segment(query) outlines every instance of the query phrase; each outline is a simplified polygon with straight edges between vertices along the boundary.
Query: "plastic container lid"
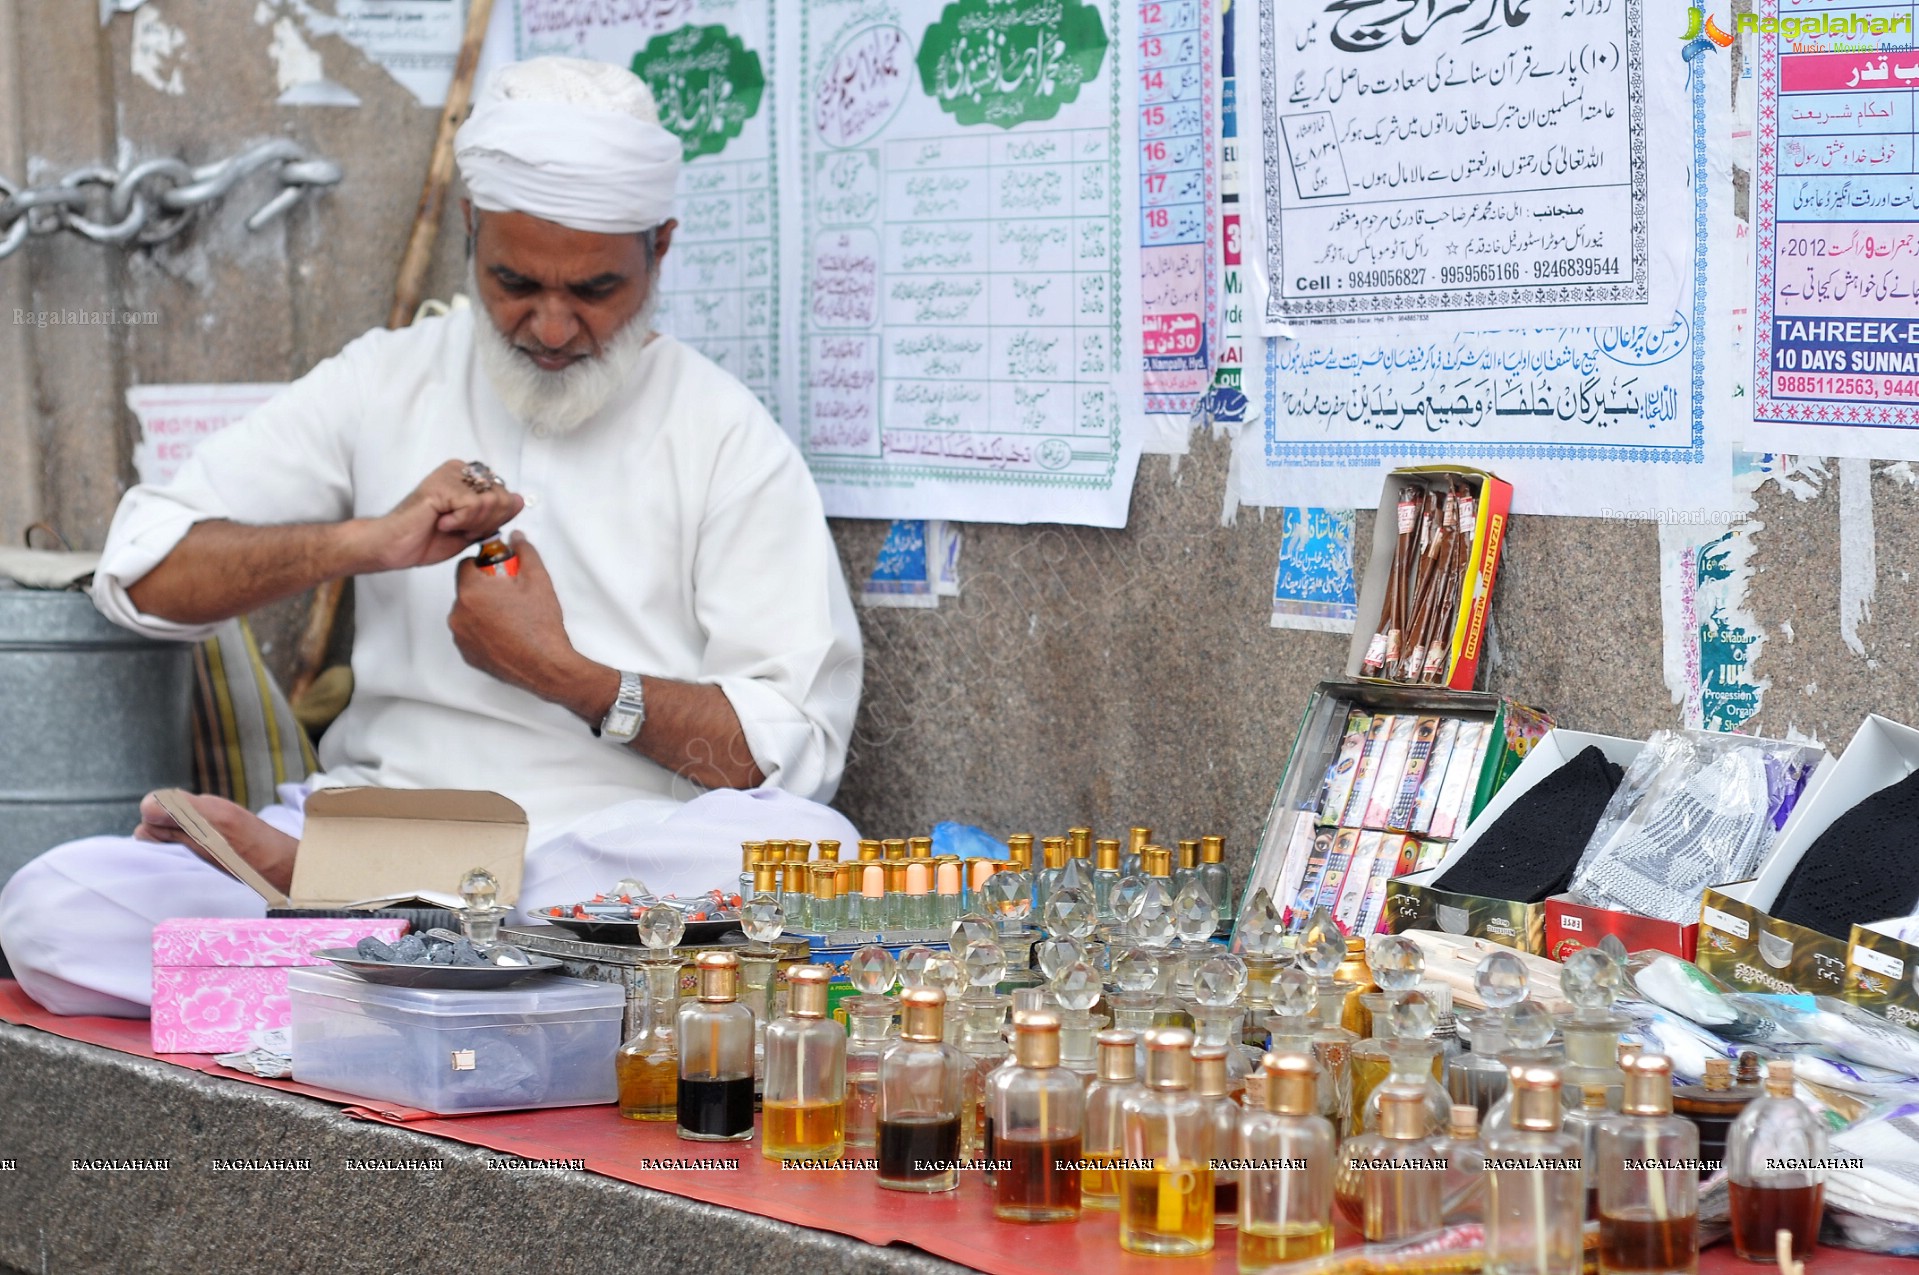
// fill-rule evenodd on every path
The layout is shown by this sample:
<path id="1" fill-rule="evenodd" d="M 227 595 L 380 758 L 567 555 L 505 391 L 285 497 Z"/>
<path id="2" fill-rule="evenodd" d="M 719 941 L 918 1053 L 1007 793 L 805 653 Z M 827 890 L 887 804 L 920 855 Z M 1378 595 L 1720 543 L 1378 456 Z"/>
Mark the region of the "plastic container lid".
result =
<path id="1" fill-rule="evenodd" d="M 552 975 L 538 976 L 508 988 L 476 991 L 409 988 L 374 984 L 329 967 L 288 969 L 289 995 L 343 1002 L 380 1017 L 410 1017 L 435 1020 L 458 1019 L 461 1027 L 605 1016 L 597 1011 L 624 1013 L 625 991 L 615 984 Z"/>

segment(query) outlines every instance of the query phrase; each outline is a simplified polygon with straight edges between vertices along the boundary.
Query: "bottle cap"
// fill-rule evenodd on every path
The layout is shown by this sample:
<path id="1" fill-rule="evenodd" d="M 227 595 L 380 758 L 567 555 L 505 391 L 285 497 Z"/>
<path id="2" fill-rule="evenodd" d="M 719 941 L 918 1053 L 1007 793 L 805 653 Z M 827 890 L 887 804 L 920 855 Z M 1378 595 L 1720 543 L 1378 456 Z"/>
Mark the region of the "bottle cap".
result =
<path id="1" fill-rule="evenodd" d="M 1761 1079 L 1761 1059 L 1759 1054 L 1752 1050 L 1743 1050 L 1739 1056 L 1737 1073 L 1735 1083 L 1744 1086 L 1757 1086 Z"/>
<path id="2" fill-rule="evenodd" d="M 961 871 L 960 864 L 956 862 L 939 862 L 936 867 L 936 893 L 942 896 L 958 896 L 961 892 Z"/>
<path id="3" fill-rule="evenodd" d="M 1449 1126 L 1449 1136 L 1455 1140 L 1471 1140 L 1477 1138 L 1479 1127 L 1479 1112 L 1475 1106 L 1468 1104 L 1458 1104 L 1451 1107 Z"/>
<path id="4" fill-rule="evenodd" d="M 882 841 L 885 861 L 904 860 L 907 856 L 907 840 L 898 838 L 890 838 Z"/>
<path id="5" fill-rule="evenodd" d="M 1382 1084 L 1376 1091 L 1380 1098 L 1379 1133 L 1386 1138 L 1399 1140 L 1418 1139 L 1426 1137 L 1427 1127 L 1426 1095 L 1423 1088 L 1395 1083 Z"/>
<path id="6" fill-rule="evenodd" d="M 838 864 L 823 861 L 810 865 L 809 870 L 811 897 L 824 901 L 838 898 Z"/>
<path id="7" fill-rule="evenodd" d="M 1105 838 L 1096 840 L 1096 866 L 1100 871 L 1117 871 L 1119 867 L 1120 845 L 1118 839 Z"/>
<path id="8" fill-rule="evenodd" d="M 1617 1060 L 1622 1068 L 1634 1057 L 1640 1053 L 1642 1047 L 1634 1042 L 1622 1042 L 1618 1045 L 1617 1054 Z"/>
<path id="9" fill-rule="evenodd" d="M 912 859 L 931 859 L 933 850 L 933 841 L 931 837 L 922 836 L 908 839 L 908 857 Z"/>
<path id="10" fill-rule="evenodd" d="M 1019 1066 L 1030 1068 L 1053 1068 L 1060 1064 L 1060 1021 L 1055 1015 L 1042 1011 L 1024 1011 L 1014 1013 L 1013 1022 L 1015 1059 Z"/>
<path id="11" fill-rule="evenodd" d="M 1512 1116 L 1514 1128 L 1527 1131 L 1550 1132 L 1559 1129 L 1561 1121 L 1560 1079 L 1556 1070 L 1540 1067 L 1519 1067 L 1512 1070 Z"/>
<path id="12" fill-rule="evenodd" d="M 1143 1038 L 1147 1053 L 1145 1082 L 1149 1088 L 1178 1091 L 1191 1090 L 1194 1079 L 1194 1062 L 1191 1052 L 1193 1037 L 1192 1032 L 1176 1028 L 1149 1029 Z"/>
<path id="13" fill-rule="evenodd" d="M 942 1041 L 945 994 L 940 989 L 923 987 L 905 990 L 900 997 L 902 1020 L 901 1039 L 922 1043 L 936 1043 Z"/>
<path id="14" fill-rule="evenodd" d="M 1195 839 L 1182 839 L 1177 842 L 1179 866 L 1183 869 L 1190 869 L 1198 866 L 1199 860 L 1199 841 Z"/>
<path id="15" fill-rule="evenodd" d="M 1138 1080 L 1136 1048 L 1139 1036 L 1133 1031 L 1121 1029 L 1108 1029 L 1097 1034 L 1098 1077 L 1102 1080 L 1117 1082 L 1128 1082 Z"/>
<path id="16" fill-rule="evenodd" d="M 1626 1115 L 1665 1116 L 1672 1113 L 1671 1062 L 1664 1056 L 1642 1052 L 1623 1064 L 1625 1076 L 1624 1097 L 1621 1110 Z"/>
<path id="17" fill-rule="evenodd" d="M 886 893 L 904 893 L 906 886 L 908 863 L 905 859 L 895 859 L 889 856 L 882 864 L 884 885 Z"/>
<path id="18" fill-rule="evenodd" d="M 1044 867 L 1056 870 L 1064 867 L 1067 857 L 1067 842 L 1065 837 L 1048 837 L 1041 840 Z"/>
<path id="19" fill-rule="evenodd" d="M 839 858 L 840 842 L 836 840 L 822 840 L 817 843 L 819 858 L 824 861 L 837 862 Z"/>
<path id="20" fill-rule="evenodd" d="M 803 840 L 789 840 L 785 842 L 787 863 L 806 863 L 809 857 L 810 843 Z"/>
<path id="21" fill-rule="evenodd" d="M 968 860 L 968 871 L 969 889 L 976 892 L 982 890 L 989 879 L 998 869 L 1000 861 L 982 857 Z"/>
<path id="22" fill-rule="evenodd" d="M 1261 1068 L 1265 1076 L 1265 1108 L 1271 1112 L 1295 1116 L 1316 1114 L 1317 1108 L 1317 1066 L 1310 1055 L 1298 1053 L 1267 1053 L 1262 1060 Z"/>
<path id="23" fill-rule="evenodd" d="M 1733 1074 L 1730 1060 L 1719 1057 L 1706 1059 L 1703 1086 L 1710 1091 L 1730 1091 L 1733 1081 Z"/>
<path id="24" fill-rule="evenodd" d="M 755 865 L 754 872 L 754 893 L 779 894 L 781 879 L 781 870 L 779 866 L 763 861 Z"/>
<path id="25" fill-rule="evenodd" d="M 807 1018 L 824 1018 L 827 1011 L 828 987 L 832 974 L 826 967 L 808 964 L 790 967 L 784 974 L 789 988 L 789 1014 L 794 1017 Z"/>
<path id="26" fill-rule="evenodd" d="M 837 876 L 836 891 L 839 896 L 844 898 L 856 895 L 860 892 L 858 884 L 861 867 L 857 862 L 844 862 L 837 865 Z"/>
<path id="27" fill-rule="evenodd" d="M 1009 851 L 1008 862 L 1019 870 L 1026 870 L 1031 868 L 1034 839 L 1033 834 L 1014 834 L 1008 838 L 1008 847 Z"/>
<path id="28" fill-rule="evenodd" d="M 787 892 L 805 893 L 808 886 L 808 865 L 803 861 L 789 861 L 782 866 L 782 889 Z"/>
<path id="29" fill-rule="evenodd" d="M 1069 854 L 1073 857 L 1083 859 L 1091 856 L 1093 841 L 1091 828 L 1082 827 L 1071 827 L 1067 832 Z"/>
<path id="30" fill-rule="evenodd" d="M 1152 831 L 1149 827 L 1141 826 L 1134 826 L 1129 828 L 1128 841 L 1128 852 L 1136 855 L 1142 853 L 1147 844 L 1151 841 Z"/>
<path id="31" fill-rule="evenodd" d="M 885 893 L 885 873 L 881 863 L 873 862 L 862 868 L 861 886 L 860 893 L 864 898 L 881 899 Z"/>
<path id="32" fill-rule="evenodd" d="M 1149 845 L 1141 851 L 1142 870 L 1148 875 L 1162 878 L 1170 877 L 1172 866 L 1172 851 L 1164 846 Z"/>
<path id="33" fill-rule="evenodd" d="M 1200 859 L 1203 864 L 1223 863 L 1224 847 L 1222 836 L 1214 835 L 1208 835 L 1200 838 Z"/>
<path id="34" fill-rule="evenodd" d="M 698 972 L 698 999 L 703 1002 L 730 1002 L 736 1000 L 739 965 L 738 957 L 731 952 L 721 951 L 710 951 L 698 954 L 695 961 Z"/>
<path id="35" fill-rule="evenodd" d="M 862 862 L 878 861 L 882 856 L 883 848 L 881 841 L 874 839 L 862 839 L 857 842 L 857 852 L 858 860 Z"/>
<path id="36" fill-rule="evenodd" d="M 930 863 L 915 859 L 907 862 L 904 869 L 905 892 L 912 896 L 925 896 L 930 890 Z"/>
<path id="37" fill-rule="evenodd" d="M 1767 1095 L 1772 1097 L 1789 1098 L 1793 1097 L 1793 1065 L 1790 1059 L 1773 1059 L 1766 1062 L 1765 1087 Z"/>
<path id="38" fill-rule="evenodd" d="M 742 846 L 742 872 L 751 874 L 758 864 L 764 848 L 764 842 L 754 841 L 743 841 Z"/>
<path id="39" fill-rule="evenodd" d="M 1195 1072 L 1195 1092 L 1206 1097 L 1228 1097 L 1231 1091 L 1227 1065 L 1226 1050 L 1224 1046 L 1210 1045 L 1195 1045 L 1192 1050 Z"/>

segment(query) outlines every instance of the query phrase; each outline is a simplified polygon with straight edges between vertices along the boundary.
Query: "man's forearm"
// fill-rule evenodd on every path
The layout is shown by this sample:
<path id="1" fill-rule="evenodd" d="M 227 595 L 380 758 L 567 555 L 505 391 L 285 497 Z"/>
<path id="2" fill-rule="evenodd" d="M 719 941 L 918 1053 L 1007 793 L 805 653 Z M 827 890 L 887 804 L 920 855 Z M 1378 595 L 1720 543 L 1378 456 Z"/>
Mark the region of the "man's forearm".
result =
<path id="1" fill-rule="evenodd" d="M 126 590 L 134 605 L 145 614 L 181 624 L 206 624 L 221 621 L 303 592 L 322 583 L 356 574 L 367 568 L 370 536 L 366 521 L 258 526 L 213 519 L 196 523 L 164 560 Z"/>
<path id="2" fill-rule="evenodd" d="M 645 676 L 642 680 L 646 709 L 643 727 L 631 746 L 643 755 L 678 774 L 709 788 L 755 788 L 765 779 L 754 759 L 737 715 L 725 693 L 717 686 Z M 618 693 L 619 671 L 580 656 L 564 667 L 546 671 L 541 680 L 553 689 L 549 697 L 597 728 L 611 708 Z"/>

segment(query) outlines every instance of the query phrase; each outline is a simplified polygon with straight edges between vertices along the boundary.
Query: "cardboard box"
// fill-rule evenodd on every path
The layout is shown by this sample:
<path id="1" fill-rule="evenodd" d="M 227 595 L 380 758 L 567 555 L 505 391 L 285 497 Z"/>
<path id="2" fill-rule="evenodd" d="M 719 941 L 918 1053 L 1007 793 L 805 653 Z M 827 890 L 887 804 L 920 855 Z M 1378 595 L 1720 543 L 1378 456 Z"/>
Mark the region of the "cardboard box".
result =
<path id="1" fill-rule="evenodd" d="M 392 919 L 271 920 L 247 918 L 185 918 L 162 921 L 153 932 L 151 1039 L 155 1053 L 227 1053 L 248 1049 L 252 1032 L 289 1026 L 287 969 L 325 963 L 310 954 L 321 948 L 351 947 L 369 935 L 393 943 L 407 930 L 406 922 Z"/>
<path id="2" fill-rule="evenodd" d="M 1899 939 L 1877 928 L 1891 923 L 1879 922 L 1852 928 L 1848 944 L 1843 993 L 1847 1000 L 1899 1024 L 1919 1031 L 1919 946 Z"/>
<path id="3" fill-rule="evenodd" d="M 213 859 L 276 908 L 342 909 L 415 899 L 457 908 L 459 883 L 471 868 L 486 868 L 497 880 L 499 903 L 517 904 L 521 887 L 528 827 L 524 810 L 503 795 L 485 791 L 365 788 L 320 789 L 306 798 L 304 826 L 289 891 L 281 892 L 251 867 L 176 789 L 154 794 L 181 827 Z"/>
<path id="4" fill-rule="evenodd" d="M 1510 515 L 1513 487 L 1486 471 L 1452 466 L 1419 466 L 1391 471 L 1384 483 L 1371 554 L 1358 599 L 1358 612 L 1345 675 L 1360 679 L 1370 642 L 1377 632 L 1398 537 L 1396 508 L 1399 491 L 1406 486 L 1425 488 L 1449 486 L 1457 478 L 1477 494 L 1472 547 L 1450 636 L 1444 687 L 1467 692 L 1473 688 L 1482 651 L 1491 598 Z M 1401 685 L 1384 679 L 1366 678 L 1388 685 Z"/>
<path id="5" fill-rule="evenodd" d="M 1362 681 L 1321 682 L 1308 702 L 1255 849 L 1253 864 L 1239 896 L 1242 908 L 1261 887 L 1284 909 L 1297 882 L 1283 890 L 1280 878 L 1290 844 L 1311 845 L 1315 839 L 1314 816 L 1329 778 L 1350 783 L 1351 771 L 1332 776 L 1333 763 L 1340 757 L 1348 718 L 1354 709 L 1368 713 L 1468 719 L 1488 724 L 1492 738 L 1481 759 L 1466 808 L 1470 812 L 1484 808 L 1504 781 L 1517 770 L 1535 742 L 1550 731 L 1550 719 L 1538 711 L 1496 695 Z"/>

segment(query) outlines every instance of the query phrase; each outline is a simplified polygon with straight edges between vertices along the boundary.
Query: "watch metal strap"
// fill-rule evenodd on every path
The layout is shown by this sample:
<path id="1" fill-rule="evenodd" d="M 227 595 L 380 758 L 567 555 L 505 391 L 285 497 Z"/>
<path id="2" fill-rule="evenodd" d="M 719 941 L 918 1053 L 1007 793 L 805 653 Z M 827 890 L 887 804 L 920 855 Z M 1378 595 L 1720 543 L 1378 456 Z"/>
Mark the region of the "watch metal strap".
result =
<path id="1" fill-rule="evenodd" d="M 602 737 L 620 744 L 630 743 L 637 735 L 643 724 L 645 713 L 641 675 L 635 672 L 621 671 L 617 697 L 596 732 Z"/>

